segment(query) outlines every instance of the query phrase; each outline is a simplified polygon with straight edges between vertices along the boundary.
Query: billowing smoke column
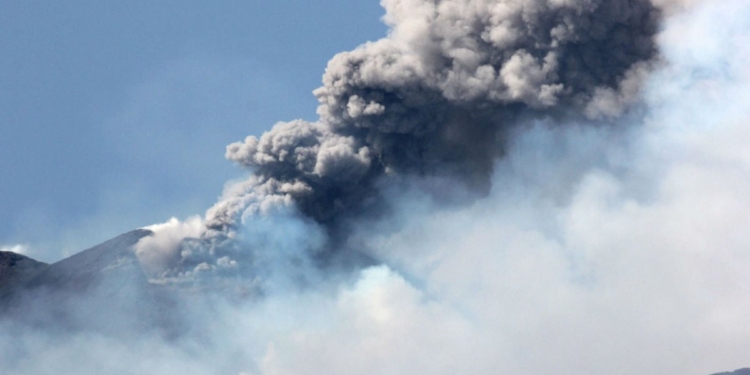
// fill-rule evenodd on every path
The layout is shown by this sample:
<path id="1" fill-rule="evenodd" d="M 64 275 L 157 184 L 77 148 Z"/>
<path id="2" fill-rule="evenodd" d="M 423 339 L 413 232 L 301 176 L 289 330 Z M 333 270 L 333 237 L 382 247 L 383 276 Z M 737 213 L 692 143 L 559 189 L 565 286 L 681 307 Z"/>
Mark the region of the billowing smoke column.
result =
<path id="1" fill-rule="evenodd" d="M 460 0 L 384 0 L 385 21 L 391 28 L 389 37 L 337 55 L 330 61 L 323 78 L 323 86 L 314 92 L 319 102 L 319 122 L 296 121 L 280 123 L 259 138 L 254 136 L 228 147 L 226 157 L 254 171 L 254 176 L 235 194 L 217 204 L 209 213 L 205 224 L 211 231 L 228 232 L 242 214 L 265 211 L 276 205 L 295 204 L 303 214 L 321 223 L 329 223 L 359 207 L 377 194 L 375 185 L 385 175 L 415 175 L 457 179 L 474 191 L 487 192 L 493 159 L 501 153 L 505 133 L 520 114 L 567 115 L 571 111 L 591 117 L 617 116 L 634 96 L 641 76 L 656 54 L 654 39 L 660 12 L 647 0 L 546 0 L 522 1 Z"/>
<path id="2" fill-rule="evenodd" d="M 521 118 L 536 117 L 606 119 L 621 115 L 636 97 L 641 82 L 657 58 L 655 39 L 661 12 L 648 0 L 541 0 L 519 1 L 464 0 L 384 0 L 385 21 L 390 27 L 389 36 L 333 57 L 325 71 L 322 87 L 313 91 L 319 102 L 317 122 L 297 121 L 279 123 L 259 138 L 254 136 L 228 146 L 226 157 L 254 172 L 246 182 L 231 187 L 205 217 L 202 239 L 184 241 L 181 246 L 158 258 L 179 259 L 177 270 L 220 268 L 217 258 L 226 265 L 244 256 L 233 239 L 245 220 L 281 210 L 301 213 L 303 219 L 324 228 L 325 236 L 334 243 L 320 253 L 330 254 L 340 250 L 341 223 L 359 215 L 371 215 L 384 207 L 379 199 L 380 189 L 386 182 L 406 178 L 451 182 L 472 197 L 488 193 L 494 160 L 501 155 L 509 131 Z M 440 192 L 442 184 L 430 184 L 425 192 L 453 200 L 453 192 Z"/>

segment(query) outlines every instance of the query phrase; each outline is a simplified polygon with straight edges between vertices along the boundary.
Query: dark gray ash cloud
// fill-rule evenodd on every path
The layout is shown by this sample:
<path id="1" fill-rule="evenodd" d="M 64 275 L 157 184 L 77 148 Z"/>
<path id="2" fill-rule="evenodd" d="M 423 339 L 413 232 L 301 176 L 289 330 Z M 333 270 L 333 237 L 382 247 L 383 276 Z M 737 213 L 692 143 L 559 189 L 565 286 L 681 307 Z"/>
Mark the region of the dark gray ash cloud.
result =
<path id="1" fill-rule="evenodd" d="M 341 216 L 357 210 L 378 195 L 377 185 L 386 176 L 409 176 L 445 178 L 461 182 L 469 191 L 487 193 L 494 159 L 502 154 L 504 139 L 520 115 L 604 118 L 620 115 L 637 94 L 640 82 L 658 54 L 654 39 L 661 13 L 649 0 L 586 0 L 518 1 L 458 0 L 440 1 L 416 0 L 384 0 L 385 22 L 391 27 L 388 37 L 339 54 L 330 61 L 323 77 L 323 86 L 314 92 L 319 102 L 317 122 L 297 121 L 279 123 L 260 137 L 253 136 L 227 147 L 226 157 L 254 171 L 253 177 L 209 211 L 206 223 L 211 232 L 230 232 L 241 216 L 266 211 L 275 206 L 296 206 L 305 215 L 320 223 L 331 223 Z"/>

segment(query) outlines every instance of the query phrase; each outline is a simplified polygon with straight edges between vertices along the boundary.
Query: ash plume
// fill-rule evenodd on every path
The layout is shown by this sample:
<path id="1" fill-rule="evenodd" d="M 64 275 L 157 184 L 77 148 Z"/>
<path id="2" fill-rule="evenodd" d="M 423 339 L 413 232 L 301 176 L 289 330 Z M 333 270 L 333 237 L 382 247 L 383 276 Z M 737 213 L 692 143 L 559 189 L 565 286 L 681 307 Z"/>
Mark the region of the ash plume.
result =
<path id="1" fill-rule="evenodd" d="M 493 160 L 502 155 L 505 137 L 520 117 L 576 116 L 592 119 L 618 117 L 634 99 L 645 73 L 658 55 L 654 37 L 658 28 L 660 12 L 649 0 L 507 1 L 469 0 L 384 0 L 385 21 L 390 27 L 388 37 L 339 54 L 330 61 L 323 77 L 323 86 L 313 92 L 319 102 L 317 122 L 299 120 L 279 123 L 260 137 L 253 136 L 227 147 L 227 158 L 253 171 L 253 176 L 209 211 L 205 223 L 209 236 L 232 233 L 242 218 L 271 210 L 278 206 L 294 206 L 306 217 L 326 226 L 334 225 L 338 219 L 359 211 L 378 198 L 378 187 L 384 178 L 407 176 L 456 180 L 474 194 L 484 195 L 489 191 Z"/>

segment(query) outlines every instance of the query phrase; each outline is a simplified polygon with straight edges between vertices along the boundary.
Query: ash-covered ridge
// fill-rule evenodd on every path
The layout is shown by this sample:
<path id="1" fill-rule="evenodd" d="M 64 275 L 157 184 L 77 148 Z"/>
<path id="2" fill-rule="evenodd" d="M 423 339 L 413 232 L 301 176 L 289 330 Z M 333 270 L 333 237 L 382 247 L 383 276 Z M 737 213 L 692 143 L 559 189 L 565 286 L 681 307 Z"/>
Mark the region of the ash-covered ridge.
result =
<path id="1" fill-rule="evenodd" d="M 23 255 L 7 251 L 0 251 L 0 298 L 4 298 L 15 289 L 24 284 L 48 268 L 48 264 L 40 262 Z"/>
<path id="2" fill-rule="evenodd" d="M 145 325 L 149 321 L 142 314 L 157 318 L 156 310 L 141 309 L 142 305 L 156 304 L 154 290 L 150 286 L 132 247 L 142 238 L 151 235 L 150 231 L 140 229 L 123 234 L 101 244 L 49 265 L 37 262 L 25 257 L 16 260 L 15 268 L 4 268 L 0 269 L 1 288 L 4 292 L 0 300 L 0 314 L 2 318 L 11 319 L 17 322 L 58 329 L 86 327 L 97 330 L 104 330 L 117 324 L 115 318 L 125 314 L 129 316 L 142 318 Z"/>
<path id="3" fill-rule="evenodd" d="M 52 264 L 26 284 L 26 288 L 56 288 L 83 291 L 104 279 L 116 274 L 126 274 L 136 279 L 144 278 L 139 262 L 133 250 L 133 246 L 141 239 L 153 233 L 149 231 L 140 229 L 123 234 L 103 243 Z"/>

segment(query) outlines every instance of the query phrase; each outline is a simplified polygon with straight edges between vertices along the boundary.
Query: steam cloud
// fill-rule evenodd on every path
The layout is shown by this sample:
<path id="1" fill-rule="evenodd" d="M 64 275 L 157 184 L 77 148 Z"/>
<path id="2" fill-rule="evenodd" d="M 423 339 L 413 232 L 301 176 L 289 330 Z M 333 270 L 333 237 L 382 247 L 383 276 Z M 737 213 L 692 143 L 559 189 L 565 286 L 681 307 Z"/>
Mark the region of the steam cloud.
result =
<path id="1" fill-rule="evenodd" d="M 279 123 L 266 134 L 228 146 L 227 157 L 254 172 L 248 180 L 228 186 L 221 200 L 201 218 L 149 227 L 155 234 L 140 241 L 135 251 L 155 284 L 204 280 L 209 286 L 240 275 L 240 290 L 254 296 L 239 302 L 193 291 L 166 318 L 180 321 L 165 339 L 156 332 L 115 337 L 88 332 L 62 337 L 0 324 L 0 359 L 12 374 L 90 373 L 281 374 L 503 374 L 704 374 L 747 366 L 750 247 L 750 155 L 747 151 L 750 89 L 750 3 L 739 1 L 607 1 L 585 0 L 468 1 L 384 0 L 389 37 L 333 57 L 318 91 L 320 121 Z M 342 270 L 319 266 L 339 252 L 360 253 L 367 260 Z M 122 326 L 139 326 L 131 314 L 124 314 Z M 85 361 L 67 360 L 95 350 Z M 466 192 L 470 199 L 450 200 Z"/>

